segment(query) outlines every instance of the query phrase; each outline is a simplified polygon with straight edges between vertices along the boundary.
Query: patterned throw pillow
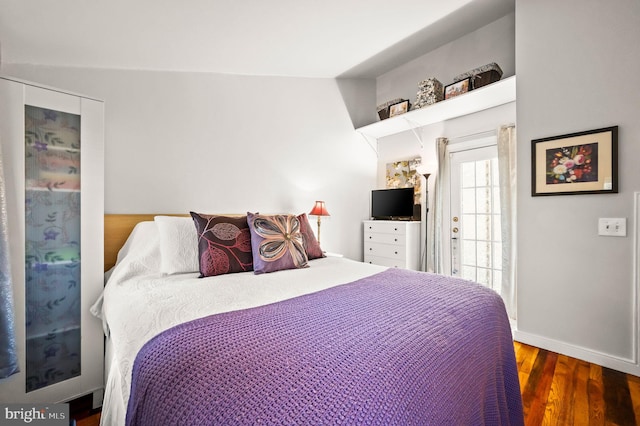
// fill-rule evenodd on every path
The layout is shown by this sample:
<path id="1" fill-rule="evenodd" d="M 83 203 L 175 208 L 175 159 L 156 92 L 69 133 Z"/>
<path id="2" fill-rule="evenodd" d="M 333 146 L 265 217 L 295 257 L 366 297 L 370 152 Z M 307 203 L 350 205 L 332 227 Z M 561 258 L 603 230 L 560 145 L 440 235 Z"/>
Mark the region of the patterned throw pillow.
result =
<path id="1" fill-rule="evenodd" d="M 246 216 L 232 217 L 226 216 L 206 215 L 190 212 L 194 222 L 198 236 L 198 248 L 200 277 L 205 277 L 230 273 L 253 271 L 253 259 L 251 249 L 251 236 Z"/>
<path id="2" fill-rule="evenodd" d="M 300 228 L 303 235 L 303 241 L 306 253 L 309 260 L 326 257 L 321 248 L 319 243 L 316 238 L 311 227 L 306 213 L 296 216 L 300 223 Z"/>
<path id="3" fill-rule="evenodd" d="M 306 267 L 308 260 L 303 242 L 304 238 L 301 232 L 300 223 L 297 217 L 293 215 L 263 215 L 248 213 L 247 218 L 251 233 L 251 242 L 253 254 L 253 266 L 255 274 Z"/>

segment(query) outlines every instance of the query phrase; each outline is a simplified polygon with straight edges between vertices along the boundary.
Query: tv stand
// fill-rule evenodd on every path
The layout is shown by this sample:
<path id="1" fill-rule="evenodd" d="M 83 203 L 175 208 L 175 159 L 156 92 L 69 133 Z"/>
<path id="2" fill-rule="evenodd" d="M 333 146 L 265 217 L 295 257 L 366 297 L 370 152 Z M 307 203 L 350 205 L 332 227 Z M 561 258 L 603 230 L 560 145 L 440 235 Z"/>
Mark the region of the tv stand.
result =
<path id="1" fill-rule="evenodd" d="M 421 222 L 409 220 L 365 220 L 364 225 L 364 261 L 368 263 L 392 267 L 417 270 L 421 269 L 420 255 L 421 239 Z"/>

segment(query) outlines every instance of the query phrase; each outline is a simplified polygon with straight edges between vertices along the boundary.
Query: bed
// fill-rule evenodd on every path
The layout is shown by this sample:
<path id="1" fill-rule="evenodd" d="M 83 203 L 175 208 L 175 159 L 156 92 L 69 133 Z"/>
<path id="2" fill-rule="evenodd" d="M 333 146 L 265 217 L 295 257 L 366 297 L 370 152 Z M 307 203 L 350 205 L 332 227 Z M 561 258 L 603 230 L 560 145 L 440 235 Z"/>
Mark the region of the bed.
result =
<path id="1" fill-rule="evenodd" d="M 105 265 L 113 264 L 114 253 L 125 238 L 114 266 L 107 272 L 104 292 L 91 311 L 102 319 L 106 338 L 106 386 L 101 425 L 320 424 L 458 424 L 523 425 L 522 404 L 509 321 L 501 299 L 496 293 L 475 283 L 434 274 L 387 268 L 320 253 L 306 257 L 306 263 L 263 272 L 259 259 L 250 271 L 226 271 L 229 262 L 211 261 L 211 241 L 208 255 L 202 250 L 203 230 L 213 229 L 209 217 L 203 229 L 194 218 L 145 215 L 105 216 Z M 270 239 L 268 225 L 262 245 L 255 245 L 257 235 L 229 234 L 229 225 L 219 234 L 255 259 L 255 253 L 285 257 L 278 250 L 288 243 L 290 250 L 311 250 L 303 231 L 300 248 L 291 240 Z M 286 238 L 307 226 L 306 217 L 287 215 Z M 248 227 L 258 227 L 259 216 L 244 218 Z"/>

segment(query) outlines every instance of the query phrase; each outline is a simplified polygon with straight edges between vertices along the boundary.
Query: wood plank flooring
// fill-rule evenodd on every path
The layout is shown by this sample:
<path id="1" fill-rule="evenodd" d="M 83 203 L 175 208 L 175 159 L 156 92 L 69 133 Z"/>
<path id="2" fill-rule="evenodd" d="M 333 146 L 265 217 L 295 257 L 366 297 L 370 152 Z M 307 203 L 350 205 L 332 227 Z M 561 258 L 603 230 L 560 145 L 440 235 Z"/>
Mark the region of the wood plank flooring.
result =
<path id="1" fill-rule="evenodd" d="M 525 426 L 558 425 L 593 426 L 640 426 L 640 378 L 517 342 L 514 345 L 518 367 L 525 418 Z M 87 410 L 74 410 L 72 405 L 72 415 L 77 421 L 77 426 L 99 426 L 100 414 Z"/>
<path id="2" fill-rule="evenodd" d="M 640 425 L 640 378 L 552 352 L 515 342 L 514 344 L 519 374 L 526 426 L 553 425 L 584 425 L 629 426 Z"/>

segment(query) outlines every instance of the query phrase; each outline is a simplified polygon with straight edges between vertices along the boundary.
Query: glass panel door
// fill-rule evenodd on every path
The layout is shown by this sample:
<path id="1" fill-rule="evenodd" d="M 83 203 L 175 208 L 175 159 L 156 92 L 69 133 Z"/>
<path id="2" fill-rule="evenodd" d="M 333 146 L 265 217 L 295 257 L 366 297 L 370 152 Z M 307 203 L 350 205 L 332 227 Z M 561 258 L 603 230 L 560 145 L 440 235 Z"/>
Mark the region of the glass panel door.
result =
<path id="1" fill-rule="evenodd" d="M 80 271 L 80 115 L 25 105 L 25 176 L 26 180 L 25 209 L 26 353 L 26 391 L 30 392 L 81 375 L 80 353 L 81 338 L 80 330 L 81 306 Z"/>
<path id="2" fill-rule="evenodd" d="M 502 246 L 500 220 L 500 198 L 499 191 L 497 150 L 495 145 L 458 152 L 451 154 L 451 235 L 452 275 L 478 282 L 499 292 L 501 288 L 502 269 L 501 258 Z"/>

